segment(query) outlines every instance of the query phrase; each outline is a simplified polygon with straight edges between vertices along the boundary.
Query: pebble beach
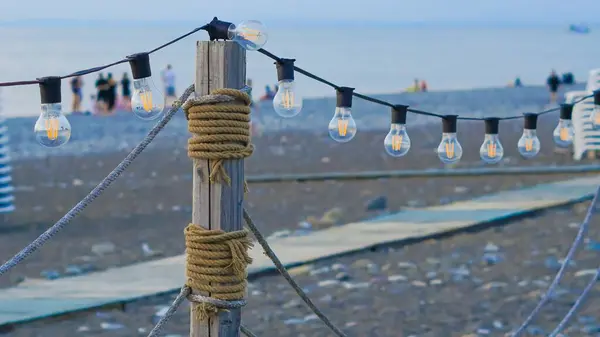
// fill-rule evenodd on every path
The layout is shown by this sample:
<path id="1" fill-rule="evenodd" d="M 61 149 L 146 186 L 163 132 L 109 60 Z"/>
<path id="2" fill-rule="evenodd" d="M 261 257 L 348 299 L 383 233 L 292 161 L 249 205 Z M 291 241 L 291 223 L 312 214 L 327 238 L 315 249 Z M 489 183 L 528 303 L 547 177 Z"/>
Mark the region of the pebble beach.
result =
<path id="1" fill-rule="evenodd" d="M 296 278 L 328 316 L 351 336 L 502 336 L 523 321 L 550 282 L 577 231 L 588 203 L 579 203 L 483 231 L 409 245 L 393 245 L 292 269 Z M 0 281 L 0 288 L 41 279 L 66 277 L 183 253 L 183 230 L 191 216 L 191 162 L 187 157 L 185 120 L 180 113 L 118 181 L 64 230 Z M 108 117 L 70 116 L 74 136 L 66 147 L 49 151 L 33 144 L 30 118 L 7 119 L 13 156 L 13 173 L 17 209 L 0 228 L 0 259 L 5 261 L 61 217 L 115 167 L 152 126 L 127 115 Z M 390 179 L 363 181 L 251 184 L 246 206 L 265 236 L 296 235 L 405 209 L 445 204 L 491 193 L 571 178 L 567 175 L 532 176 Z M 357 100 L 353 106 L 359 131 L 351 143 L 337 144 L 328 137 L 325 128 L 333 112 L 334 98 L 307 100 L 303 113 L 295 120 L 281 121 L 260 104 L 256 116 L 255 154 L 246 161 L 246 175 L 292 173 L 443 168 L 433 150 L 440 141 L 441 125 L 433 119 L 410 115 L 408 121 L 412 147 L 408 155 L 400 159 L 387 156 L 382 146 L 389 122 L 389 109 Z M 125 305 L 127 310 L 102 310 L 20 325 L 0 335 L 20 337 L 69 336 L 144 336 L 173 297 L 167 295 Z M 250 279 L 248 306 L 244 309 L 243 322 L 260 336 L 332 336 L 277 274 Z M 417 109 L 474 116 L 505 116 L 546 109 L 547 93 L 543 87 L 526 87 L 376 96 L 408 104 Z M 598 232 L 592 220 L 590 233 L 553 302 L 530 328 L 530 335 L 547 335 L 560 320 L 597 267 Z M 499 126 L 506 157 L 497 166 L 574 165 L 570 154 L 554 152 L 551 135 L 557 121 L 557 113 L 542 116 L 537 127 L 543 150 L 535 159 L 523 160 L 515 148 L 522 131 L 522 121 L 505 121 Z M 458 167 L 484 167 L 478 156 L 484 132 L 482 122 L 459 122 L 458 134 L 465 153 Z M 574 319 L 567 336 L 600 336 L 598 289 L 594 289 L 586 307 Z M 187 303 L 171 322 L 165 335 L 172 337 L 188 335 L 189 315 Z"/>

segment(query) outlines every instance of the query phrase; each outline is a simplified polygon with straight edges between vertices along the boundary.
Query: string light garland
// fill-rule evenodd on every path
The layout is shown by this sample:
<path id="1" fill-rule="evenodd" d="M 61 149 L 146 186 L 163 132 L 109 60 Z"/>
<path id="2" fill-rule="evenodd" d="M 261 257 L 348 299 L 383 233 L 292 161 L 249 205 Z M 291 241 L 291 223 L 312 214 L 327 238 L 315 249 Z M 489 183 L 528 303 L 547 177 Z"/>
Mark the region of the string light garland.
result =
<path id="1" fill-rule="evenodd" d="M 137 117 L 144 120 L 154 120 L 163 114 L 166 101 L 164 96 L 154 83 L 152 77 L 149 55 L 175 43 L 201 30 L 207 31 L 211 40 L 234 40 L 248 50 L 258 50 L 268 41 L 268 35 L 266 29 L 261 22 L 254 20 L 244 21 L 237 25 L 227 22 L 221 21 L 215 16 L 212 21 L 151 50 L 131 55 L 117 61 L 104 65 L 81 70 L 62 76 L 43 77 L 33 80 L 6 82 L 0 82 L 0 87 L 19 86 L 38 84 L 40 88 L 41 114 L 34 126 L 35 139 L 44 147 L 60 147 L 69 141 L 71 134 L 71 125 L 62 113 L 61 94 L 61 80 L 90 74 L 101 71 L 107 68 L 126 63 L 130 64 L 133 80 L 134 92 L 132 96 L 132 110 Z"/>
<path id="2" fill-rule="evenodd" d="M 391 117 L 390 130 L 384 140 L 384 147 L 389 156 L 402 157 L 408 153 L 411 143 L 406 130 L 406 112 L 438 118 L 442 119 L 442 139 L 436 151 L 441 161 L 447 164 L 457 163 L 461 158 L 463 151 L 457 137 L 456 128 L 458 120 L 485 121 L 486 135 L 480 151 L 481 159 L 488 163 L 496 163 L 501 160 L 504 151 L 499 139 L 498 130 L 499 121 L 524 118 L 524 131 L 517 145 L 520 154 L 526 158 L 533 158 L 540 150 L 540 142 L 536 135 L 537 117 L 543 114 L 560 111 L 560 119 L 553 133 L 554 142 L 560 147 L 568 147 L 573 143 L 574 131 L 571 119 L 574 104 L 594 96 L 594 110 L 590 117 L 594 125 L 600 127 L 600 90 L 573 102 L 561 104 L 559 108 L 553 108 L 537 113 L 526 113 L 521 115 L 506 117 L 461 117 L 457 115 L 446 115 L 414 109 L 404 105 L 394 104 L 380 99 L 355 92 L 353 88 L 340 86 L 296 66 L 295 59 L 281 58 L 262 48 L 268 40 L 267 28 L 259 21 L 253 20 L 244 21 L 236 25 L 214 17 L 212 21 L 149 51 L 131 55 L 116 62 L 79 71 L 60 77 L 46 77 L 31 81 L 1 82 L 0 87 L 39 84 L 42 103 L 42 112 L 34 127 L 36 138 L 43 146 L 54 147 L 61 146 L 69 140 L 71 132 L 70 124 L 61 111 L 60 94 L 60 80 L 72 77 L 90 74 L 126 62 L 130 64 L 134 80 L 134 93 L 132 99 L 132 107 L 136 116 L 146 120 L 157 119 L 163 113 L 165 102 L 164 97 L 152 80 L 149 55 L 201 30 L 206 30 L 211 41 L 220 40 L 233 40 L 249 51 L 257 51 L 274 60 L 277 68 L 278 89 L 272 104 L 277 114 L 283 117 L 292 117 L 298 115 L 302 108 L 302 96 L 296 91 L 294 76 L 296 72 L 336 89 L 336 108 L 333 117 L 328 126 L 330 137 L 338 142 L 344 143 L 353 139 L 357 131 L 356 123 L 352 116 L 352 98 L 357 97 L 370 102 L 386 106 L 391 108 Z"/>
<path id="3" fill-rule="evenodd" d="M 354 89 L 340 86 L 294 65 L 294 70 L 308 77 L 331 87 L 336 90 L 337 101 L 335 114 L 328 127 L 331 138 L 339 142 L 347 142 L 353 138 L 356 131 L 355 122 L 351 115 L 351 106 L 352 100 L 348 96 L 357 97 L 373 103 L 383 105 L 392 108 L 392 123 L 384 141 L 384 146 L 387 153 L 394 157 L 400 157 L 406 155 L 410 146 L 410 140 L 406 131 L 406 119 L 401 119 L 403 123 L 397 122 L 400 116 L 394 109 L 399 107 L 408 112 L 442 119 L 442 139 L 436 151 L 441 161 L 446 164 L 452 164 L 457 162 L 461 159 L 463 151 L 456 134 L 457 120 L 485 121 L 486 135 L 480 151 L 480 156 L 484 162 L 492 164 L 500 162 L 504 154 L 504 150 L 498 136 L 499 121 L 524 118 L 525 122 L 524 132 L 517 146 L 521 155 L 526 158 L 534 157 L 540 151 L 540 143 L 536 133 L 536 125 L 538 116 L 553 112 L 560 111 L 560 120 L 552 135 L 558 147 L 567 147 L 572 144 L 574 135 L 573 125 L 571 119 L 573 106 L 593 96 L 599 124 L 600 126 L 600 90 L 569 104 L 563 104 L 559 107 L 546 110 L 536 113 L 528 113 L 506 117 L 461 117 L 457 115 L 445 115 L 414 109 L 355 92 Z M 264 49 L 260 49 L 257 51 L 279 63 L 285 60 Z M 342 102 L 347 105 L 348 123 L 342 118 L 344 109 Z M 345 133 L 345 125 L 353 126 L 352 133 Z M 406 139 L 407 144 L 400 144 Z M 345 137 L 341 136 L 341 132 L 347 135 Z"/>

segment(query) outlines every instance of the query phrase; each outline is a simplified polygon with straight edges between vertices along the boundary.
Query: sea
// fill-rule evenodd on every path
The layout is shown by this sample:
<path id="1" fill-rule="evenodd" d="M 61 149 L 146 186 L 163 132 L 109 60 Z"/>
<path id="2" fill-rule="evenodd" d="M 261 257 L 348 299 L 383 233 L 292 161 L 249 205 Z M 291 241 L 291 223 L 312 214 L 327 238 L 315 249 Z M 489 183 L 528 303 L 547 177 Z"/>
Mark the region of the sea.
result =
<path id="1" fill-rule="evenodd" d="M 298 25 L 290 26 L 267 27 L 269 38 L 264 48 L 281 57 L 296 59 L 296 65 L 339 85 L 353 87 L 360 93 L 396 93 L 405 90 L 417 78 L 426 80 L 431 90 L 456 90 L 505 86 L 518 76 L 526 84 L 542 85 L 552 68 L 559 73 L 572 72 L 577 80 L 586 81 L 589 70 L 600 67 L 600 44 L 593 26 L 591 34 L 573 34 L 562 25 L 537 27 L 434 25 L 397 26 L 323 26 Z M 113 62 L 133 53 L 149 50 L 195 28 L 192 24 L 174 23 L 170 24 L 139 26 L 97 25 L 89 26 L 8 26 L 0 27 L 0 81 L 30 80 L 39 77 L 60 75 Z M 169 63 L 175 71 L 179 93 L 194 81 L 196 41 L 208 39 L 206 32 L 201 31 L 151 55 L 151 61 L 156 85 L 160 86 L 160 72 Z M 39 90 L 36 85 L 1 88 L 0 104 L 5 117 L 39 115 Z M 273 85 L 277 81 L 275 67 L 272 60 L 256 52 L 247 52 L 247 76 L 253 80 L 255 98 L 263 94 L 265 85 Z M 297 74 L 298 93 L 307 98 L 334 96 L 332 88 Z M 96 74 L 84 76 L 84 106 L 90 108 Z M 69 111 L 71 96 L 69 83 L 65 81 L 62 88 L 65 110 Z M 112 73 L 118 79 L 129 70 L 127 63 L 103 71 Z"/>

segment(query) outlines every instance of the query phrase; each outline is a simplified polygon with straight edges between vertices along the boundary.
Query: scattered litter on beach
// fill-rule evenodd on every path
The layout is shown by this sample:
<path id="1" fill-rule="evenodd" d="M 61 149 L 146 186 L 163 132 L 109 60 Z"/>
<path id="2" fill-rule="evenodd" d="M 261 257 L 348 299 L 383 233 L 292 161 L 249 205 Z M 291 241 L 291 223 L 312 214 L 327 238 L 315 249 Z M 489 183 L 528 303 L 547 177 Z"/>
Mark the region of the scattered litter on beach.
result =
<path id="1" fill-rule="evenodd" d="M 101 255 L 105 255 L 113 253 L 116 251 L 116 246 L 111 242 L 103 242 L 96 244 L 92 245 L 91 250 L 94 254 L 101 256 Z"/>

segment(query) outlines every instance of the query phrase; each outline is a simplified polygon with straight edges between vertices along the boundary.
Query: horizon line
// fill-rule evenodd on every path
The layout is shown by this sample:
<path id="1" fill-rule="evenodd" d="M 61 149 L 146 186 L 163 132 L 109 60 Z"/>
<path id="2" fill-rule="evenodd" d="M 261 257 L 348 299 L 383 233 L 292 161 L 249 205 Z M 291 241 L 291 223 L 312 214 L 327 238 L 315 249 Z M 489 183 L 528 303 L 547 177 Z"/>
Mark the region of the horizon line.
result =
<path id="1" fill-rule="evenodd" d="M 380 27 L 404 27 L 427 26 L 466 26 L 511 27 L 532 27 L 565 26 L 571 24 L 584 24 L 590 26 L 600 26 L 600 22 L 589 23 L 579 22 L 567 22 L 555 20 L 537 21 L 533 22 L 529 20 L 498 20 L 494 21 L 486 20 L 443 20 L 421 21 L 392 21 L 370 20 L 298 20 L 287 20 L 277 19 L 275 20 L 263 20 L 270 26 L 305 26 L 309 25 L 314 26 L 357 26 Z M 65 18 L 51 18 L 47 19 L 30 19 L 0 20 L 0 27 L 13 26 L 75 26 L 86 25 L 84 26 L 107 24 L 123 26 L 158 25 L 198 25 L 198 21 L 190 20 L 133 20 L 111 19 L 87 19 Z"/>

